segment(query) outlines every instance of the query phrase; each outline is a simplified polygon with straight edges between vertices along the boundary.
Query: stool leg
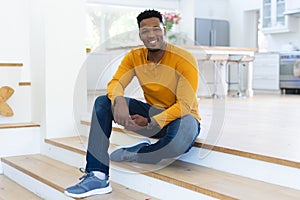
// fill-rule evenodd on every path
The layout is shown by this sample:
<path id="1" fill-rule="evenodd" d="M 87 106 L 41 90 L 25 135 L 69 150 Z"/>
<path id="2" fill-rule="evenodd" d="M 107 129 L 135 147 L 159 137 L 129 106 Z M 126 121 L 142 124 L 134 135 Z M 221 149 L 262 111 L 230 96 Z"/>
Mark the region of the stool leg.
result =
<path id="1" fill-rule="evenodd" d="M 213 90 L 212 98 L 218 98 L 219 96 L 217 94 L 217 76 L 218 62 L 216 61 L 214 61 L 214 78 L 213 83 L 214 81 Z"/>
<path id="2" fill-rule="evenodd" d="M 238 84 L 238 90 L 236 94 L 232 96 L 235 97 L 240 98 L 244 98 L 246 97 L 243 93 L 242 95 L 241 89 L 242 91 L 241 84 L 241 75 L 242 69 L 240 63 L 238 63 L 237 76 L 238 82 L 237 80 Z"/>

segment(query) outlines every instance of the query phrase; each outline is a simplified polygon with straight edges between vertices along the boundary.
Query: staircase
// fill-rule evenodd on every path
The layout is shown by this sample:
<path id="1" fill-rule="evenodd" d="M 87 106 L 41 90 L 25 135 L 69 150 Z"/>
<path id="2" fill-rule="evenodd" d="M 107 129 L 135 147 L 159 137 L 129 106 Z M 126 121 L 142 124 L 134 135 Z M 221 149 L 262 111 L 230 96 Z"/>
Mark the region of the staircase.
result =
<path id="1" fill-rule="evenodd" d="M 197 143 L 191 152 L 179 159 L 159 166 L 146 166 L 133 164 L 117 163 L 112 163 L 111 172 L 111 178 L 113 189 L 113 193 L 102 196 L 95 196 L 90 199 L 180 199 L 184 198 L 189 199 L 286 199 L 299 199 L 300 195 L 300 189 L 267 182 L 235 174 L 231 172 L 226 172 L 226 162 L 220 163 L 215 154 L 222 154 L 222 157 L 237 168 L 245 168 L 250 171 L 254 168 L 257 174 L 265 167 L 268 167 L 266 171 L 279 170 L 277 174 L 279 180 L 281 175 L 287 176 L 288 181 L 294 182 L 294 187 L 299 187 L 299 163 L 295 163 L 294 167 L 283 164 L 277 164 L 246 157 L 242 155 L 237 156 L 238 152 L 218 149 L 213 150 L 210 156 L 204 159 L 198 159 L 198 163 L 194 162 L 199 154 L 199 147 L 200 143 Z M 81 136 L 64 138 L 50 139 L 45 140 L 48 151 L 45 155 L 37 154 L 33 155 L 17 156 L 2 158 L 4 175 L 17 182 L 44 199 L 69 199 L 62 193 L 67 186 L 78 182 L 78 179 L 81 175 L 77 168 L 84 166 L 84 158 L 87 141 L 87 137 Z M 112 140 L 115 144 L 111 144 L 110 151 L 116 146 L 118 142 L 124 143 L 124 134 L 114 130 Z M 137 138 L 131 136 L 127 141 L 131 142 Z M 214 161 L 214 166 L 207 167 L 208 163 Z M 290 177 L 294 170 L 294 176 Z M 224 168 L 222 169 L 214 169 L 212 168 Z M 280 182 L 284 185 L 284 180 Z"/>
<path id="2" fill-rule="evenodd" d="M 143 199 L 147 200 L 154 199 L 172 200 L 177 199 L 201 200 L 210 199 L 276 199 L 281 200 L 300 199 L 300 163 L 294 160 L 280 158 L 259 153 L 255 153 L 217 145 L 208 145 L 203 139 L 199 138 L 190 152 L 177 159 L 164 161 L 156 165 L 146 165 L 134 163 L 119 163 L 111 162 L 111 171 L 110 176 L 113 192 L 109 194 L 92 196 L 86 199 L 106 199 L 121 200 Z M 41 152 L 24 153 L 24 155 L 11 155 L 1 156 L 2 168 L 5 180 L 12 180 L 23 187 L 20 196 L 28 192 L 43 199 L 71 199 L 63 194 L 65 188 L 78 182 L 82 175 L 77 168 L 85 167 L 85 157 L 88 137 L 84 134 L 71 137 L 49 138 L 41 142 L 42 148 Z M 114 126 L 111 141 L 110 152 L 119 145 L 128 144 L 140 139 L 141 137 Z M 6 187 L 6 182 L 1 181 L 8 193 L 15 193 L 11 187 Z M 89 120 L 83 119 L 81 122 L 83 126 L 90 126 Z M 6 197 L 3 199 L 16 199 L 10 197 Z M 0 189 L 0 198 L 3 192 Z"/>

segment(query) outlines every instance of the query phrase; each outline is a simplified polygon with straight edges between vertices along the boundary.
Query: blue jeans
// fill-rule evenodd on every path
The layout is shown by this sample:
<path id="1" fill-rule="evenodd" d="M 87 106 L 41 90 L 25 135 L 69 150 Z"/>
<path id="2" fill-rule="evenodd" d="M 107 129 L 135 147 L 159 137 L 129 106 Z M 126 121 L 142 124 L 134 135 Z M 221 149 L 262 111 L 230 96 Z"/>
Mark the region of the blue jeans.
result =
<path id="1" fill-rule="evenodd" d="M 152 164 L 157 163 L 163 159 L 168 158 L 173 158 L 181 155 L 184 153 L 188 152 L 193 145 L 200 132 L 200 123 L 191 115 L 187 115 L 177 119 L 161 129 L 157 128 L 152 130 L 143 129 L 137 132 L 137 133 L 147 137 L 156 138 L 159 140 L 155 143 L 141 148 L 138 153 L 138 162 Z M 113 114 L 110 99 L 106 95 L 100 96 L 95 100 L 92 116 L 86 159 L 86 172 L 95 171 L 100 171 L 108 175 L 109 173 L 109 157 L 108 153 L 109 143 L 109 139 L 111 135 L 112 128 Z M 138 100 L 130 98 L 126 98 L 129 109 L 130 115 L 137 114 L 149 118 L 163 111 L 162 110 L 154 108 L 148 104 Z"/>

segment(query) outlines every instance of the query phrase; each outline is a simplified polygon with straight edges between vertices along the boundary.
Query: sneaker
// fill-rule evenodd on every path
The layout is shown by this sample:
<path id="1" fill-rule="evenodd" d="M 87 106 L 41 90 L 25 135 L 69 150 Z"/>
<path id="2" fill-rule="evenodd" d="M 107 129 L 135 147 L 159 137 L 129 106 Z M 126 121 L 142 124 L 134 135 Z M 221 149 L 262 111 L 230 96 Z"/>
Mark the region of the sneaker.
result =
<path id="1" fill-rule="evenodd" d="M 137 161 L 137 157 L 138 153 L 137 153 L 142 147 L 147 146 L 151 144 L 150 140 L 146 139 L 143 139 L 133 144 L 125 146 L 121 146 L 119 147 L 110 154 L 110 159 L 111 161 L 120 162 L 126 161 L 129 162 L 133 162 Z"/>
<path id="2" fill-rule="evenodd" d="M 87 197 L 92 195 L 103 194 L 109 193 L 112 192 L 112 188 L 111 188 L 107 175 L 106 179 L 102 180 L 96 177 L 93 172 L 87 173 L 85 172 L 86 174 L 80 178 L 81 182 L 77 184 L 66 189 L 64 193 L 69 196 L 75 198 L 82 198 Z"/>

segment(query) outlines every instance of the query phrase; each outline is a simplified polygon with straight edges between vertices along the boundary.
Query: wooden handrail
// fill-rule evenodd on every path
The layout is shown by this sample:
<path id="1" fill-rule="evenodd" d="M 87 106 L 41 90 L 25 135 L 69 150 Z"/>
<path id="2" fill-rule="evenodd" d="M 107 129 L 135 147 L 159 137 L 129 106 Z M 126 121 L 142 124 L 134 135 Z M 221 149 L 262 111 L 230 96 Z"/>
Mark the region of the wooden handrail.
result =
<path id="1" fill-rule="evenodd" d="M 19 86 L 31 86 L 31 82 L 19 82 Z"/>
<path id="2" fill-rule="evenodd" d="M 30 123 L 16 123 L 4 124 L 0 124 L 0 129 L 16 128 L 21 128 L 36 127 L 40 127 L 40 125 L 36 123 L 28 122 Z"/>
<path id="3" fill-rule="evenodd" d="M 22 67 L 23 65 L 23 63 L 0 63 L 0 67 Z"/>

